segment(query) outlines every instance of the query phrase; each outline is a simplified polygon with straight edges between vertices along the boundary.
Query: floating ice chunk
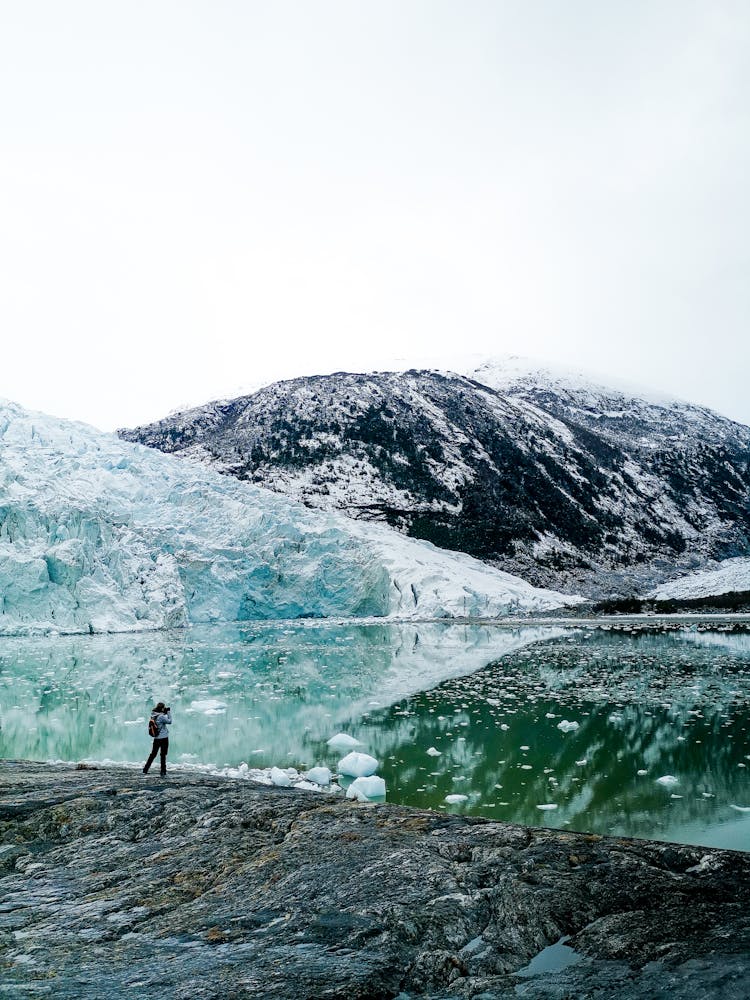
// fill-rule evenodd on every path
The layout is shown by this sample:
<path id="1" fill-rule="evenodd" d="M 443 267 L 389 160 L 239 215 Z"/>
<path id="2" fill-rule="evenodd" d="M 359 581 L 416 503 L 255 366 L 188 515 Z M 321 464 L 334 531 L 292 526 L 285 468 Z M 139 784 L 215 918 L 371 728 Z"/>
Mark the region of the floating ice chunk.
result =
<path id="1" fill-rule="evenodd" d="M 140 717 L 133 720 L 124 720 L 122 724 L 125 726 L 134 726 L 143 724 L 145 721 L 145 717 Z"/>
<path id="2" fill-rule="evenodd" d="M 545 718 L 550 719 L 552 719 L 556 717 L 555 713 L 554 713 L 549 712 L 545 714 Z"/>
<path id="3" fill-rule="evenodd" d="M 468 800 L 468 796 L 464 794 L 450 794 L 445 797 L 444 801 L 450 804 L 458 804 L 464 802 Z"/>
<path id="4" fill-rule="evenodd" d="M 577 766 L 585 766 L 588 762 L 589 761 L 585 758 L 578 760 L 575 762 Z"/>
<path id="5" fill-rule="evenodd" d="M 500 728 L 503 731 L 507 731 L 509 728 L 510 727 L 506 724 L 502 724 L 501 723 Z"/>
<path id="6" fill-rule="evenodd" d="M 332 749 L 341 751 L 354 749 L 354 747 L 361 746 L 361 742 L 355 738 L 347 734 L 340 732 L 332 737 L 327 741 L 327 745 Z"/>
<path id="7" fill-rule="evenodd" d="M 386 794 L 386 787 L 384 779 L 375 775 L 369 776 L 362 776 L 355 779 L 348 788 L 346 792 L 346 798 L 364 802 L 377 798 L 384 798 Z"/>
<path id="8" fill-rule="evenodd" d="M 638 776 L 643 776 L 647 774 L 647 770 L 645 769 L 640 769 L 636 772 Z"/>
<path id="9" fill-rule="evenodd" d="M 326 786 L 331 783 L 332 773 L 328 767 L 322 766 L 317 766 L 308 770 L 305 775 L 306 779 L 320 786 Z"/>
<path id="10" fill-rule="evenodd" d="M 576 721 L 563 720 L 557 724 L 557 728 L 564 733 L 565 733 L 577 730 L 579 727 L 579 723 Z"/>
<path id="11" fill-rule="evenodd" d="M 734 804 L 730 804 L 730 808 L 742 813 L 750 813 L 750 806 L 744 807 Z"/>
<path id="12" fill-rule="evenodd" d="M 224 714 L 227 709 L 226 703 L 216 699 L 205 699 L 201 700 L 193 700 L 190 706 L 190 710 L 208 715 L 215 715 Z"/>
<path id="13" fill-rule="evenodd" d="M 681 799 L 684 797 L 683 796 L 678 794 L 672 793 L 670 796 L 671 799 Z"/>
<path id="14" fill-rule="evenodd" d="M 679 783 L 679 779 L 672 775 L 667 774 L 656 779 L 656 783 L 657 783 L 665 787 L 673 787 Z"/>
<path id="15" fill-rule="evenodd" d="M 373 756 L 353 751 L 339 761 L 338 768 L 339 772 L 348 776 L 359 777 L 374 775 L 380 763 Z"/>
<path id="16" fill-rule="evenodd" d="M 535 807 L 539 810 L 546 811 L 550 811 L 558 809 L 558 805 L 553 803 L 548 803 L 546 804 L 539 804 Z"/>
<path id="17" fill-rule="evenodd" d="M 522 745 L 521 747 L 520 745 L 520 750 L 525 751 L 527 751 L 531 748 L 527 745 Z"/>
<path id="18" fill-rule="evenodd" d="M 271 767 L 269 774 L 272 784 L 281 787 L 289 787 L 292 783 L 291 779 L 285 771 L 277 767 Z"/>
<path id="19" fill-rule="evenodd" d="M 430 747 L 426 752 L 428 756 L 435 757 L 440 756 L 441 752 L 434 747 Z"/>

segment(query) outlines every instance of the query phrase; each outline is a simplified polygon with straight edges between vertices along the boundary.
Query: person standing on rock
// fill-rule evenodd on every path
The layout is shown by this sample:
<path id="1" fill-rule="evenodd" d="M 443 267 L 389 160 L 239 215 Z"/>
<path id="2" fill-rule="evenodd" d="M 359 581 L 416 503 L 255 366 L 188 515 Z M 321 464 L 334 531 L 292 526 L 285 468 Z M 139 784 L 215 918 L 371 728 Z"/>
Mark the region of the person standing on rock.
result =
<path id="1" fill-rule="evenodd" d="M 160 773 L 162 777 L 166 775 L 166 763 L 169 742 L 167 726 L 172 725 L 171 709 L 160 700 L 152 711 L 148 729 L 149 736 L 153 736 L 153 745 L 152 750 L 143 768 L 143 773 L 147 774 L 152 763 L 160 752 Z"/>

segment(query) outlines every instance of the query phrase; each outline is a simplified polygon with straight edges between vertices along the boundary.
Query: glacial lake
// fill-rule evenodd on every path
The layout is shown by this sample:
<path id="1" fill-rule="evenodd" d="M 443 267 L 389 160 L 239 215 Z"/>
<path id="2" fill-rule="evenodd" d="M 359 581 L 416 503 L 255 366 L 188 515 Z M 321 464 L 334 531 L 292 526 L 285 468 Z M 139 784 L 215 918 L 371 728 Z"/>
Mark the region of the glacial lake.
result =
<path id="1" fill-rule="evenodd" d="M 125 762 L 139 767 L 151 746 L 145 732 L 149 709 L 160 697 L 171 704 L 175 720 L 170 741 L 170 766 L 224 769 L 326 765 L 335 771 L 340 754 L 330 750 L 325 740 L 342 730 L 361 740 L 363 750 L 378 758 L 390 802 L 534 825 L 750 850 L 750 635 L 717 631 L 636 632 L 571 625 L 518 626 L 317 622 L 198 627 L 169 633 L 0 639 L 0 756 L 15 759 Z"/>

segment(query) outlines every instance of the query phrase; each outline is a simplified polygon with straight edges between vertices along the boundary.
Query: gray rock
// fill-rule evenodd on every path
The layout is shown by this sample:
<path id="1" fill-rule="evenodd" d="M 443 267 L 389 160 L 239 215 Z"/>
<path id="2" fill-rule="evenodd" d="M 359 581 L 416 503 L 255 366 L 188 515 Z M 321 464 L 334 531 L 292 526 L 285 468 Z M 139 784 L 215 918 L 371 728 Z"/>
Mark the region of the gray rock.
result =
<path id="1" fill-rule="evenodd" d="M 10 762 L 0 765 L 0 996 L 73 998 L 148 995 L 185 1000 L 217 998 L 433 998 L 568 998 L 745 997 L 750 963 L 750 856 L 739 853 L 523 827 L 385 805 L 358 804 L 313 793 L 181 773 L 162 780 L 121 768 L 92 769 Z M 564 937 L 580 958 L 575 964 L 530 975 L 518 975 L 540 951 Z"/>

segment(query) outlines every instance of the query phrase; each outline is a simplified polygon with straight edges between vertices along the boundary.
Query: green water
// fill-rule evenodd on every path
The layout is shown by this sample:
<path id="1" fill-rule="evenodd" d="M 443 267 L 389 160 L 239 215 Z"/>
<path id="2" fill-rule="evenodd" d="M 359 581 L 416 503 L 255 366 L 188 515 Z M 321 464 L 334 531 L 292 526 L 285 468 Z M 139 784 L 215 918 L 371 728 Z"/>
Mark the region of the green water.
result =
<path id="1" fill-rule="evenodd" d="M 715 633 L 624 635 L 600 630 L 450 625 L 318 624 L 283 625 L 198 628 L 175 633 L 0 640 L 0 755 L 7 758 L 141 762 L 150 744 L 144 730 L 149 708 L 160 697 L 172 705 L 175 720 L 170 741 L 170 763 L 184 766 L 249 767 L 327 764 L 335 771 L 339 757 L 324 742 L 342 728 L 358 738 L 380 762 L 389 801 L 516 822 L 750 850 L 750 637 Z M 455 804 L 445 800 L 453 795 L 467 796 Z M 565 733 L 559 723 L 578 723 Z"/>

